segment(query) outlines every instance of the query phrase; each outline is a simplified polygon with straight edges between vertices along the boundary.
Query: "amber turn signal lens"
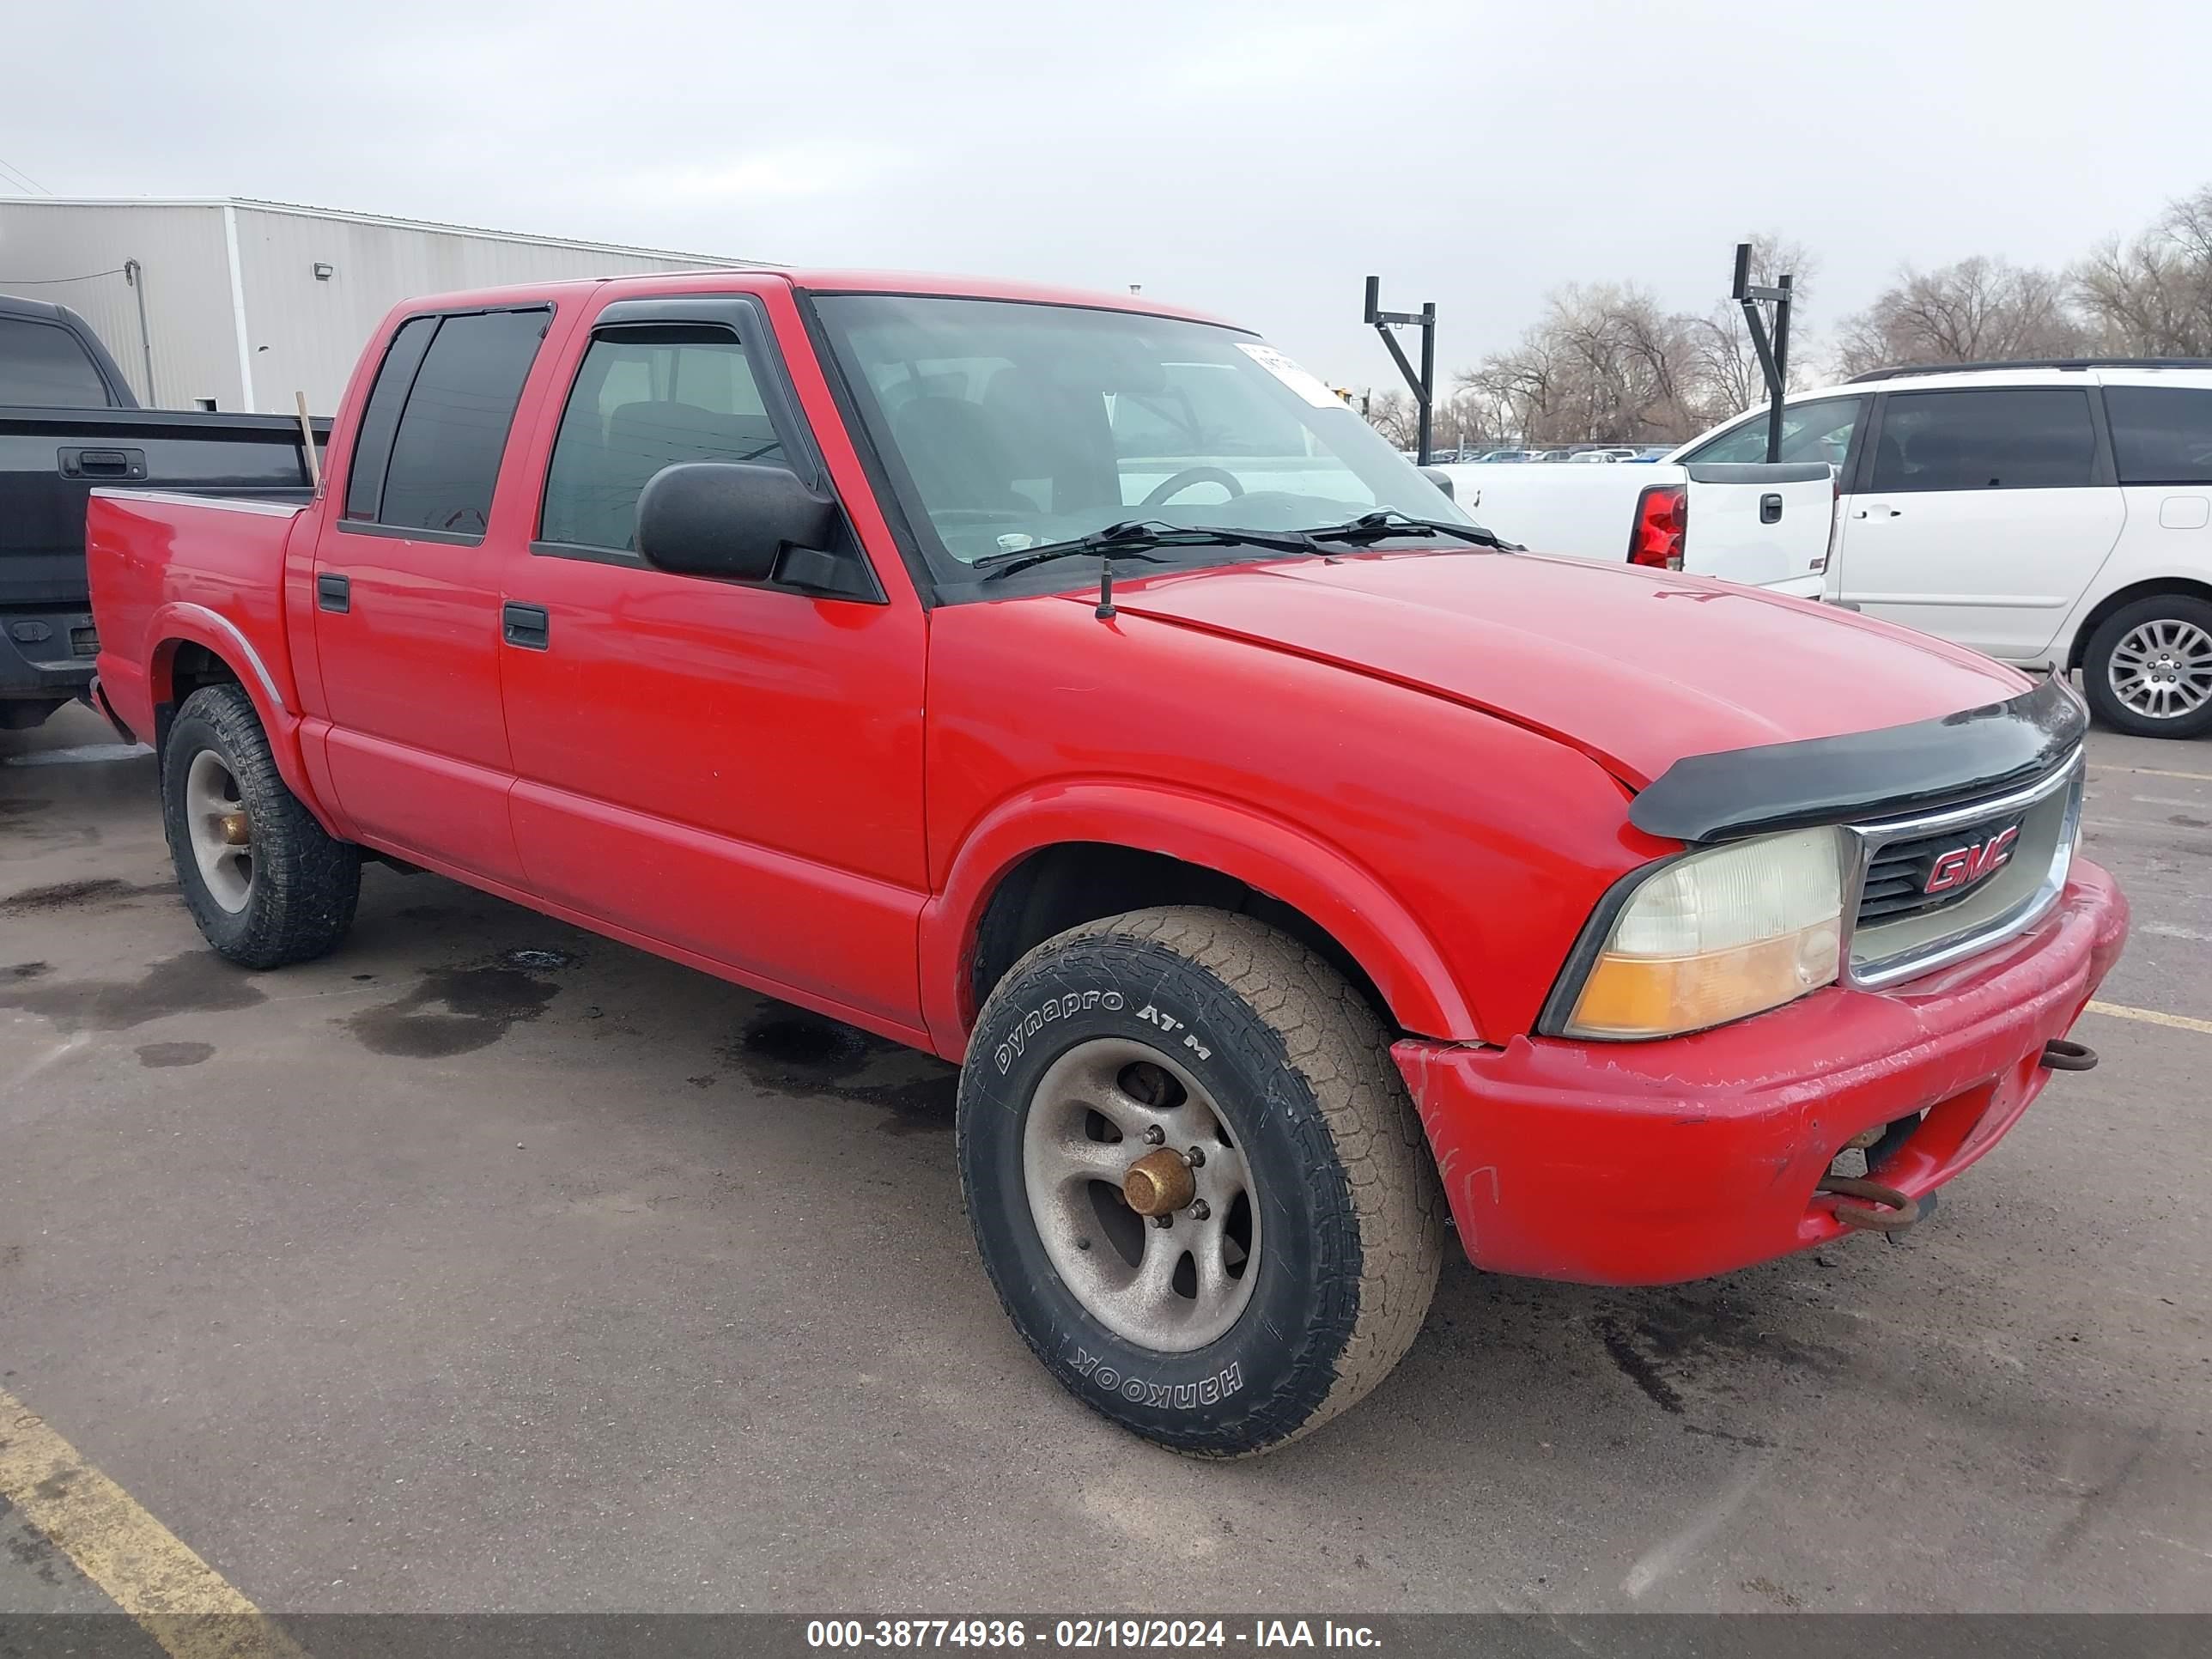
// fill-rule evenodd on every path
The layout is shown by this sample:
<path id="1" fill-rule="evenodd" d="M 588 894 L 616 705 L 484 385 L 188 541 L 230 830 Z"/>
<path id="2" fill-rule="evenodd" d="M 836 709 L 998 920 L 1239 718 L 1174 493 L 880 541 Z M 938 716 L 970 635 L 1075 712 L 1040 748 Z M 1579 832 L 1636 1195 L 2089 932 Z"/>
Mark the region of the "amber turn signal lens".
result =
<path id="1" fill-rule="evenodd" d="M 1770 836 L 1682 858 L 1657 867 L 1641 883 L 1621 911 L 1585 978 L 1563 1035 L 1610 1039 L 1650 1039 L 1701 1030 L 1780 1006 L 1837 978 L 1840 968 L 1841 849 L 1837 831 L 1817 830 Z"/>

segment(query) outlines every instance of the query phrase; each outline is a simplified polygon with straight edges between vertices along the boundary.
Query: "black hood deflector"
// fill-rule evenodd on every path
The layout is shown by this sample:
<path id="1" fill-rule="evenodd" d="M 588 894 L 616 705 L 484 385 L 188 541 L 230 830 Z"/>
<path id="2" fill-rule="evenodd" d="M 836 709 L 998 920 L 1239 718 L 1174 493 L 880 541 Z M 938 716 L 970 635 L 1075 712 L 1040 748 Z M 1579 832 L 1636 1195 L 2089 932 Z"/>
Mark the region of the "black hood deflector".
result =
<path id="1" fill-rule="evenodd" d="M 1676 762 L 1632 802 L 1629 817 L 1635 827 L 1654 836 L 1690 842 L 1722 842 L 1756 834 L 1935 810 L 2030 783 L 2057 765 L 2081 741 L 2087 729 L 2087 713 L 2071 692 L 2054 676 L 2014 698 L 1936 719 L 1888 728 L 1685 757 Z"/>

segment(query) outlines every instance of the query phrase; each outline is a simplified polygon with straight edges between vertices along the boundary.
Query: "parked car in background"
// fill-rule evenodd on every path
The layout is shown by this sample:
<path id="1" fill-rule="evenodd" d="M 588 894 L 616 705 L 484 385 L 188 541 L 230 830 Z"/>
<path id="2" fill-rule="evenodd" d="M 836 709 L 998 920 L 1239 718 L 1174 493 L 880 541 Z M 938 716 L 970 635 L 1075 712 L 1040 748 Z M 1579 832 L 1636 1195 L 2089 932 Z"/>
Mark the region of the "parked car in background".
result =
<path id="1" fill-rule="evenodd" d="M 1824 592 L 1842 605 L 1962 643 L 2023 668 L 2081 672 L 2092 708 L 2108 726 L 2138 735 L 2180 738 L 2212 732 L 2212 362 L 2082 360 L 1883 371 L 1790 398 L 1785 407 L 1783 459 L 1836 467 L 1839 502 Z M 1694 467 L 1758 461 L 1765 454 L 1768 414 L 1762 407 L 1680 448 L 1669 459 Z"/>
<path id="2" fill-rule="evenodd" d="M 143 410 L 121 371 L 88 325 L 64 306 L 0 296 L 0 729 L 28 728 L 87 691 L 98 643 L 87 582 L 84 540 L 85 500 L 95 483 L 276 499 L 305 500 L 310 475 L 298 421 L 278 416 Z"/>
<path id="3" fill-rule="evenodd" d="M 525 287 L 409 303 L 371 339 L 341 407 L 328 485 L 306 506 L 100 491 L 92 507 L 100 702 L 124 731 L 158 744 L 165 826 L 185 905 L 222 957 L 264 970 L 333 949 L 352 921 L 364 855 L 420 866 L 961 1063 L 957 1158 L 981 1261 L 1027 1346 L 1085 1404 L 1161 1444 L 1213 1456 L 1261 1451 L 1310 1431 L 1376 1386 L 1420 1331 L 1452 1218 L 1478 1265 L 1603 1284 L 1685 1281 L 1919 1219 L 1925 1198 L 1992 1148 L 2077 1047 L 2061 1042 L 2123 945 L 2125 900 L 2077 851 L 2085 717 L 2071 696 L 1963 649 L 1734 586 L 1504 551 L 1320 382 L 1251 334 L 1147 302 L 1002 284 L 756 270 Z"/>

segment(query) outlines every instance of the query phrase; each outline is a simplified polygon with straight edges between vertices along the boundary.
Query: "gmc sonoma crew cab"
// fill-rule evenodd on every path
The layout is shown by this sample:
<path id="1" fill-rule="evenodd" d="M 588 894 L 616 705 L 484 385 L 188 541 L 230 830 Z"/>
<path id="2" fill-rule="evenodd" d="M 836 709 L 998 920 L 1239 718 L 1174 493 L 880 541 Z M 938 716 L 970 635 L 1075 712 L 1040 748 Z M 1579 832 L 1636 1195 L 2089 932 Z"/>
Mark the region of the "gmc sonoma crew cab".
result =
<path id="1" fill-rule="evenodd" d="M 1478 1267 L 1594 1283 L 1684 1281 L 1918 1217 L 1927 1196 L 1990 1150 L 2056 1070 L 2092 1060 L 2065 1035 L 2122 946 L 2126 907 L 2107 875 L 2077 857 L 2085 715 L 2069 690 L 1885 623 L 1680 573 L 1504 551 L 1314 378 L 1252 334 L 1139 301 L 939 279 L 734 270 L 508 289 L 405 305 L 372 342 L 337 416 L 323 492 L 305 506 L 102 493 L 89 523 L 102 707 L 160 749 L 164 818 L 186 904 L 216 951 L 256 970 L 328 951 L 347 931 L 365 855 L 423 867 L 962 1063 L 957 1153 L 980 1255 L 1021 1336 L 1067 1389 L 1138 1434 L 1197 1454 L 1257 1452 L 1310 1430 L 1372 1389 L 1421 1328 L 1449 1221 Z"/>

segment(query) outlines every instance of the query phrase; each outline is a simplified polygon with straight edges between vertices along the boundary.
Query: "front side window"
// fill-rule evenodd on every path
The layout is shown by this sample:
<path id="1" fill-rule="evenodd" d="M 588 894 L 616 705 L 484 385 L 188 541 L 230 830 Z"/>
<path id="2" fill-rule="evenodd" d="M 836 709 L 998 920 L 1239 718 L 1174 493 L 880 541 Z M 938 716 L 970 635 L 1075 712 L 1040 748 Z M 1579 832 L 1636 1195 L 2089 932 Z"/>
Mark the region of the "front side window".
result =
<path id="1" fill-rule="evenodd" d="M 2107 386 L 2105 394 L 2119 480 L 2122 484 L 2212 484 L 2212 391 L 2172 386 Z"/>
<path id="2" fill-rule="evenodd" d="M 0 404 L 63 408 L 104 408 L 111 405 L 107 389 L 83 343 L 70 331 L 55 325 L 14 318 L 0 319 Z"/>
<path id="3" fill-rule="evenodd" d="M 544 541 L 608 550 L 635 550 L 637 501 L 647 481 L 666 466 L 691 462 L 737 462 L 783 465 L 787 459 L 762 398 L 745 348 L 730 329 L 720 325 L 635 325 L 601 329 L 592 339 L 564 411 L 546 477 L 539 537 Z"/>
<path id="4" fill-rule="evenodd" d="M 847 294 L 817 301 L 840 365 L 927 554 L 942 578 L 964 582 L 975 561 L 1070 540 L 1130 520 L 1254 532 L 1322 527 L 1381 509 L 1464 524 L 1465 516 L 1352 409 L 1275 349 L 1228 327 L 1132 313 L 988 300 Z M 1205 562 L 1245 556 L 1234 548 L 1206 550 Z"/>
<path id="5" fill-rule="evenodd" d="M 1871 489 L 1879 493 L 2086 487 L 2094 482 L 2096 442 L 2087 391 L 2063 386 L 1892 393 L 1887 401 L 1875 453 Z"/>
<path id="6" fill-rule="evenodd" d="M 483 535 L 504 448 L 523 386 L 550 319 L 546 309 L 455 314 L 439 319 L 398 415 L 374 519 L 382 525 L 463 537 Z M 364 438 L 377 399 L 364 414 Z"/>
<path id="7" fill-rule="evenodd" d="M 1785 405 L 1779 459 L 1784 462 L 1822 462 L 1841 469 L 1848 459 L 1854 434 L 1865 415 L 1868 401 L 1865 397 L 1846 397 Z M 1763 409 L 1682 458 L 1686 461 L 1700 463 L 1763 463 L 1767 459 L 1768 412 Z"/>

